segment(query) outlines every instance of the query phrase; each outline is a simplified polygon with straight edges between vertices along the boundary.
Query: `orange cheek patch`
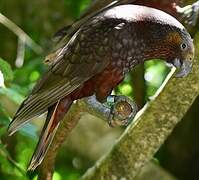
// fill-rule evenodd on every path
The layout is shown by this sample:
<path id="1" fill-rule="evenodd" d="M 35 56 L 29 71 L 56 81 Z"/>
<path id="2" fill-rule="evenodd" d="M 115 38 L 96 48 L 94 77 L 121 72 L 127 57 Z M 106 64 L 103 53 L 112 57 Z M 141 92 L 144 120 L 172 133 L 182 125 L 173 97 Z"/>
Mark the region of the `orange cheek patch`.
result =
<path id="1" fill-rule="evenodd" d="M 182 39 L 180 35 L 178 34 L 180 33 L 175 32 L 171 32 L 167 35 L 166 40 L 166 41 L 171 43 L 174 44 L 181 44 L 182 43 Z"/>

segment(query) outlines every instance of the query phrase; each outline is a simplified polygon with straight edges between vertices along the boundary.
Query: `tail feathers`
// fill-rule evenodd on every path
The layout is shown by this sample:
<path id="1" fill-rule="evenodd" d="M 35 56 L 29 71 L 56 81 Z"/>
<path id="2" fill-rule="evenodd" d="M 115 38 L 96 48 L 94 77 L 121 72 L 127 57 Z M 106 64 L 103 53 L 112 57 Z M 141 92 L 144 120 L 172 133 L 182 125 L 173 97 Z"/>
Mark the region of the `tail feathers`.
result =
<path id="1" fill-rule="evenodd" d="M 59 101 L 54 105 L 49 108 L 46 121 L 41 133 L 40 139 L 38 143 L 35 151 L 32 157 L 28 170 L 34 170 L 40 165 L 46 154 L 50 145 L 51 144 L 58 127 L 59 127 L 60 121 L 61 120 L 62 120 L 64 116 L 69 109 L 73 101 L 72 100 L 70 97 L 67 97 Z"/>
<path id="2" fill-rule="evenodd" d="M 38 165 L 40 165 L 45 156 L 50 145 L 52 141 L 57 129 L 59 125 L 59 121 L 56 125 L 54 125 L 54 121 L 56 113 L 56 112 L 59 102 L 53 106 L 50 109 L 49 107 L 47 118 L 44 126 L 41 133 L 41 137 L 37 145 L 36 150 L 33 155 L 29 166 L 28 169 L 29 170 L 35 170 Z M 53 126 L 53 130 L 52 128 Z"/>

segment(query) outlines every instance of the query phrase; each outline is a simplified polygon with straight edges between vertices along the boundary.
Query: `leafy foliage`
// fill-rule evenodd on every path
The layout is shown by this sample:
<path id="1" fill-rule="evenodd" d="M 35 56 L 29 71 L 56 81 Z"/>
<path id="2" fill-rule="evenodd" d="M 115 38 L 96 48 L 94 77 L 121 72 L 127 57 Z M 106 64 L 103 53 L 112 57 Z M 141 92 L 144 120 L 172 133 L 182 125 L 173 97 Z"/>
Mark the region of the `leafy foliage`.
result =
<path id="1" fill-rule="evenodd" d="M 9 63 L 8 63 L 4 60 L 0 58 L 0 70 L 3 74 L 5 81 L 12 81 L 13 79 L 13 72 Z"/>

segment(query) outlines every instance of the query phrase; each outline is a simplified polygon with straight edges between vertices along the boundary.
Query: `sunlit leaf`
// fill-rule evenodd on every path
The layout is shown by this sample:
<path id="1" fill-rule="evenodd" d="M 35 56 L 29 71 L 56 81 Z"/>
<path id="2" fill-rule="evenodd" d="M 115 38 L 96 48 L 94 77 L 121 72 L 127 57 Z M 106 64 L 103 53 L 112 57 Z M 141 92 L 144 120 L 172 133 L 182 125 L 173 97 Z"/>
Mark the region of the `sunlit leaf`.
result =
<path id="1" fill-rule="evenodd" d="M 61 176 L 58 172 L 54 172 L 53 176 L 53 180 L 61 180 Z"/>
<path id="2" fill-rule="evenodd" d="M 39 79 L 40 75 L 41 74 L 37 71 L 33 71 L 30 75 L 29 79 L 31 79 L 29 80 L 33 82 Z"/>
<path id="3" fill-rule="evenodd" d="M 8 63 L 4 60 L 1 58 L 0 59 L 0 70 L 3 74 L 4 78 L 5 81 L 9 81 L 13 80 L 13 72 L 9 63 Z"/>
<path id="4" fill-rule="evenodd" d="M 86 7 L 90 4 L 91 0 L 83 0 L 81 4 L 80 5 L 80 12 L 81 12 L 86 9 Z"/>
<path id="5" fill-rule="evenodd" d="M 130 84 L 126 83 L 125 83 L 121 85 L 120 84 L 119 89 L 120 93 L 124 95 L 128 95 L 132 94 L 133 90 L 132 86 Z"/>
<path id="6" fill-rule="evenodd" d="M 0 88 L 0 94 L 0 98 L 4 98 L 2 97 L 1 96 L 7 97 L 5 98 L 11 99 L 14 103 L 19 104 L 23 101 L 24 97 L 17 92 L 12 89 L 8 88 Z"/>
<path id="7" fill-rule="evenodd" d="M 168 72 L 169 72 L 167 67 L 165 65 L 163 61 L 157 60 L 152 60 L 145 63 L 145 73 L 144 77 L 146 81 L 147 89 L 147 97 L 153 96 L 154 94 L 161 85 L 165 78 Z"/>
<path id="8" fill-rule="evenodd" d="M 4 77 L 2 72 L 0 70 L 0 88 L 3 87 L 5 87 L 4 82 Z"/>
<path id="9" fill-rule="evenodd" d="M 27 85 L 28 85 L 36 81 L 37 81 L 40 76 L 41 72 L 44 72 L 46 68 L 47 67 L 42 64 L 42 57 L 34 59 L 33 59 L 29 62 L 24 65 L 23 68 L 17 69 L 14 72 L 14 79 L 13 81 L 17 84 L 23 87 L 27 87 Z"/>

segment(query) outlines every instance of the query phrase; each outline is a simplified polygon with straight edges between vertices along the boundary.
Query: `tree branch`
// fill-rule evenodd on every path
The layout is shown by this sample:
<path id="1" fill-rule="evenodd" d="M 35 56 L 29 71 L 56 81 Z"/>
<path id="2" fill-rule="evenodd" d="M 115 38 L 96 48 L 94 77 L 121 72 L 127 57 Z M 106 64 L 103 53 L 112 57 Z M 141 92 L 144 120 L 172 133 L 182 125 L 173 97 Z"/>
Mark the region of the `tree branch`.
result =
<path id="1" fill-rule="evenodd" d="M 62 121 L 55 136 L 51 145 L 48 152 L 39 168 L 39 179 L 44 180 L 42 179 L 48 180 L 52 179 L 54 169 L 55 159 L 58 151 L 60 147 L 63 143 L 66 137 L 67 137 L 71 130 L 73 130 L 80 118 L 83 113 L 87 112 L 106 121 L 110 113 L 110 109 L 107 108 L 100 103 L 96 104 L 94 104 L 94 97 L 90 97 L 92 98 L 86 98 L 83 100 L 78 101 L 74 104 L 73 104 L 71 108 Z M 98 105 L 98 109 L 96 108 Z"/>
<path id="2" fill-rule="evenodd" d="M 41 54 L 43 50 L 42 49 L 39 45 L 32 40 L 24 31 L 9 19 L 7 17 L 0 13 L 0 23 L 2 24 L 15 34 L 19 37 L 21 41 L 25 43 L 31 48 L 38 54 Z"/>
<path id="3" fill-rule="evenodd" d="M 42 163 L 39 168 L 39 174 L 38 179 L 43 180 L 51 180 L 53 175 L 54 169 L 55 159 L 58 151 L 60 147 L 63 143 L 65 139 L 73 128 L 75 127 L 77 123 L 80 118 L 82 110 L 83 112 L 84 106 L 80 106 L 82 105 L 78 103 L 73 105 L 65 117 L 60 124 L 60 125 L 55 136 L 47 154 L 46 155 Z"/>
<path id="4" fill-rule="evenodd" d="M 147 107 L 140 117 L 137 117 L 136 123 L 132 123 L 125 131 L 118 141 L 116 143 L 110 152 L 97 162 L 95 166 L 88 170 L 86 174 L 81 178 L 85 180 L 94 179 L 121 179 L 119 178 L 131 179 L 135 178 L 137 174 L 143 166 L 143 165 L 149 161 L 164 142 L 172 131 L 176 125 L 182 118 L 198 95 L 199 93 L 199 52 L 196 52 L 195 65 L 194 63 L 193 71 L 187 78 L 181 79 L 174 78 L 169 81 L 167 85 L 160 94 L 155 101 L 148 103 Z M 196 50 L 199 49 L 199 34 L 197 34 L 195 44 Z"/>
<path id="5" fill-rule="evenodd" d="M 143 167 L 141 171 L 138 175 L 139 176 L 136 176 L 135 180 L 147 180 L 145 179 L 150 180 L 176 180 L 176 178 L 175 178 L 162 168 L 156 163 L 154 162 L 150 162 L 148 163 Z"/>
<path id="6" fill-rule="evenodd" d="M 193 69 L 193 73 L 184 79 L 172 79 L 161 93 L 159 97 L 154 101 L 149 103 L 145 108 L 141 116 L 137 116 L 136 123 L 132 123 L 126 130 L 122 136 L 108 154 L 96 163 L 96 165 L 87 172 L 81 179 L 112 179 L 123 178 L 130 179 L 134 178 L 145 163 L 149 161 L 165 140 L 172 131 L 176 124 L 180 121 L 199 93 L 199 63 L 197 60 Z M 74 128 L 83 112 L 88 112 L 104 119 L 107 119 L 101 114 L 97 113 L 90 108 L 84 100 L 81 100 L 74 104 L 69 112 L 61 123 L 56 135 L 43 162 L 40 167 L 39 172 L 39 179 L 44 179 L 51 180 L 53 173 L 55 160 L 59 147 L 64 141 L 69 132 Z M 198 53 L 196 59 L 198 59 Z"/>
<path id="7" fill-rule="evenodd" d="M 116 177 L 124 177 L 127 179 L 131 179 L 136 176 L 138 172 L 145 163 L 148 162 L 163 143 L 175 126 L 182 118 L 193 102 L 198 95 L 199 91 L 199 61 L 198 63 L 199 55 L 197 51 L 193 71 L 187 78 L 179 79 L 175 78 L 171 79 L 156 100 L 147 104 L 142 112 L 141 116 L 137 116 L 137 120 L 129 126 L 110 152 L 82 177 L 82 179 L 108 179 Z M 81 100 L 74 104 L 62 122 L 45 158 L 40 167 L 39 179 L 44 179 L 51 180 L 53 173 L 55 160 L 59 147 L 64 141 L 69 132 L 74 128 L 83 112 L 88 112 L 105 120 L 107 116 L 94 110 L 92 106 L 88 106 L 87 100 Z M 197 37 L 196 49 L 199 49 L 199 33 Z"/>

